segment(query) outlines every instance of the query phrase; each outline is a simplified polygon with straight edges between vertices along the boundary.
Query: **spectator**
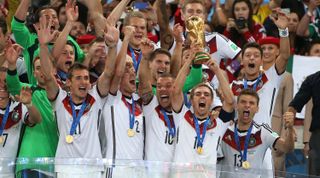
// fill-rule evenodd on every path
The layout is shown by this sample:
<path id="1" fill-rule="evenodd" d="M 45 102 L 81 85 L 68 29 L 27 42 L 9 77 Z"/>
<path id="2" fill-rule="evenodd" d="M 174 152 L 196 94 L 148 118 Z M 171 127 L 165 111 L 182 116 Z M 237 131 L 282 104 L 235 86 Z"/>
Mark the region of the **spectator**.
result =
<path id="1" fill-rule="evenodd" d="M 253 21 L 252 16 L 253 13 L 251 3 L 247 0 L 235 0 L 232 7 L 232 18 L 228 19 L 227 27 L 225 28 L 224 35 L 235 43 L 239 46 L 243 46 L 245 44 L 249 42 L 253 42 L 257 41 L 265 36 L 265 32 L 263 27 L 259 24 L 257 24 Z"/>

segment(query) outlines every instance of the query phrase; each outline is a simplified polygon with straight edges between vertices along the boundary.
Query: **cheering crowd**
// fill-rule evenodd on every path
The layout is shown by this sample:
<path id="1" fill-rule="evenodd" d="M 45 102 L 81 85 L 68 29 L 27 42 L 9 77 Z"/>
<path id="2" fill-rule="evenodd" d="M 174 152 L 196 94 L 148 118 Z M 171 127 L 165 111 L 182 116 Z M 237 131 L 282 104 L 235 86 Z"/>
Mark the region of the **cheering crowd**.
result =
<path id="1" fill-rule="evenodd" d="M 217 0 L 182 0 L 178 1 L 154 0 L 112 0 L 104 2 L 95 0 L 59 0 L 43 1 L 21 0 L 6 0 L 1 7 L 0 28 L 0 122 L 0 158 L 39 158 L 48 157 L 56 159 L 54 165 L 17 164 L 14 171 L 2 175 L 6 177 L 31 178 L 74 177 L 130 177 L 137 171 L 126 167 L 116 166 L 106 169 L 101 165 L 82 167 L 62 162 L 73 158 L 118 160 L 155 161 L 170 163 L 187 163 L 211 165 L 222 165 L 223 169 L 208 177 L 236 177 L 232 172 L 241 169 L 249 173 L 253 170 L 269 170 L 274 172 L 274 176 L 285 176 L 285 154 L 294 150 L 294 144 L 297 133 L 294 128 L 295 115 L 307 104 L 304 139 L 305 156 L 309 157 L 309 175 L 320 176 L 320 122 L 316 120 L 320 115 L 318 90 L 320 86 L 319 72 L 315 71 L 303 81 L 298 92 L 293 94 L 292 60 L 295 54 L 311 57 L 320 57 L 320 34 L 319 30 L 320 0 L 301 1 L 281 0 L 271 0 L 265 3 L 260 0 L 225 0 L 224 4 Z M 203 173 L 182 172 L 177 175 L 167 171 L 157 177 L 204 177 Z M 203 26 L 192 26 L 190 19 L 199 19 L 204 22 Z M 193 34 L 203 32 L 199 41 L 192 41 Z M 252 174 L 246 177 L 260 177 Z M 148 177 L 144 172 L 140 177 Z"/>

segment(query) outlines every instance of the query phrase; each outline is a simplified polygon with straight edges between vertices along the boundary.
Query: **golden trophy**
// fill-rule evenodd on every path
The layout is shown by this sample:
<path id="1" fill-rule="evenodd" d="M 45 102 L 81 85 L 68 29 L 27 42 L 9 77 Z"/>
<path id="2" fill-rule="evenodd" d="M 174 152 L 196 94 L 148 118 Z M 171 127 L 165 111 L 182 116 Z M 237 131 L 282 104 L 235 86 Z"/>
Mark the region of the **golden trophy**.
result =
<path id="1" fill-rule="evenodd" d="M 192 16 L 187 19 L 186 24 L 187 37 L 187 41 L 192 48 L 194 48 L 198 49 L 196 55 L 196 56 L 193 62 L 195 64 L 203 64 L 207 62 L 210 58 L 210 55 L 207 53 L 205 51 L 206 44 L 204 32 L 205 30 L 204 20 L 199 17 L 195 16 Z"/>

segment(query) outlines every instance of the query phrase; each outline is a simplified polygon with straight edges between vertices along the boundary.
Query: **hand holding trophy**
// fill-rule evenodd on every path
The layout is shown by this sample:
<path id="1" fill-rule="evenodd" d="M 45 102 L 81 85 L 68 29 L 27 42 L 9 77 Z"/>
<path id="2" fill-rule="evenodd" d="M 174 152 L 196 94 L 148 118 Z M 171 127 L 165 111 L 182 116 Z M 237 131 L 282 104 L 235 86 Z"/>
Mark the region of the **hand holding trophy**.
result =
<path id="1" fill-rule="evenodd" d="M 205 28 L 203 19 L 199 18 L 201 17 L 194 16 L 192 16 L 188 18 L 186 22 L 187 40 L 191 48 L 195 48 L 196 52 L 195 58 L 193 62 L 195 64 L 203 64 L 207 62 L 210 58 L 210 56 L 209 54 L 205 52 L 206 43 L 204 33 L 204 28 Z"/>

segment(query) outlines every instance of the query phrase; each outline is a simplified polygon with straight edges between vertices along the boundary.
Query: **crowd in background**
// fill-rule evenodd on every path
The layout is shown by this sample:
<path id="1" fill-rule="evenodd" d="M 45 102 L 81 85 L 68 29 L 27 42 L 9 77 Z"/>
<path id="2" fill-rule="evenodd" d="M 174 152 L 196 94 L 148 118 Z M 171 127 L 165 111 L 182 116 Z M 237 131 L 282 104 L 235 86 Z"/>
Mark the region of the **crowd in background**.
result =
<path id="1" fill-rule="evenodd" d="M 315 59 L 320 56 L 320 0 L 272 0 L 265 2 L 261 0 L 181 0 L 108 0 L 104 1 L 84 0 L 2 0 L 0 7 L 0 138 L 0 157 L 34 158 L 41 157 L 72 158 L 97 158 L 184 162 L 229 164 L 228 155 L 231 151 L 226 152 L 232 145 L 232 140 L 239 136 L 235 135 L 228 141 L 229 133 L 239 133 L 243 141 L 247 140 L 246 135 L 237 130 L 237 117 L 254 119 L 254 123 L 245 131 L 256 135 L 261 132 L 262 136 L 248 141 L 249 150 L 259 146 L 259 141 L 274 149 L 269 149 L 260 153 L 265 158 L 248 166 L 260 169 L 273 169 L 277 176 L 285 176 L 285 154 L 292 150 L 291 136 L 298 133 L 292 128 L 291 117 L 306 104 L 305 118 L 295 118 L 304 120 L 303 144 L 305 156 L 309 158 L 309 174 L 320 176 L 320 148 L 318 135 L 320 128 L 319 115 L 318 80 L 316 70 L 303 82 L 297 95 L 294 94 L 293 64 L 294 56 L 299 55 Z M 35 168 L 29 164 L 16 166 L 14 175 L 18 177 L 53 177 L 48 172 L 52 169 L 60 173 L 59 177 L 68 177 L 67 172 L 74 168 L 63 166 Z M 192 43 L 186 29 L 188 18 L 196 15 L 204 20 L 204 30 L 205 46 Z M 214 149 L 205 160 L 197 157 L 203 153 L 208 154 L 204 142 L 207 126 L 209 131 L 212 127 L 218 131 L 206 135 L 207 143 L 210 135 L 215 135 L 207 146 Z M 250 95 L 257 99 L 257 107 L 250 106 L 239 108 L 244 95 Z M 240 158 L 239 166 L 234 157 L 234 166 L 246 168 L 247 155 L 240 150 Z M 126 170 L 107 171 L 108 174 L 120 177 L 131 174 Z M 193 126 L 195 133 L 189 136 L 187 131 L 188 123 Z M 187 146 L 194 144 L 194 154 L 184 150 Z M 197 93 L 198 89 L 207 87 L 210 93 Z M 205 113 L 207 120 L 200 120 L 201 111 Z M 102 169 L 92 167 L 91 172 Z M 90 175 L 99 178 L 99 173 Z M 248 149 L 245 145 L 240 146 L 244 150 Z M 234 150 L 238 149 L 234 140 Z M 252 94 L 247 88 L 255 90 Z M 79 169 L 75 172 L 89 171 Z M 219 146 L 223 151 L 215 150 Z M 183 117 L 187 123 L 180 121 Z M 89 70 L 87 74 L 82 70 Z M 202 62 L 205 57 L 208 61 Z"/>

